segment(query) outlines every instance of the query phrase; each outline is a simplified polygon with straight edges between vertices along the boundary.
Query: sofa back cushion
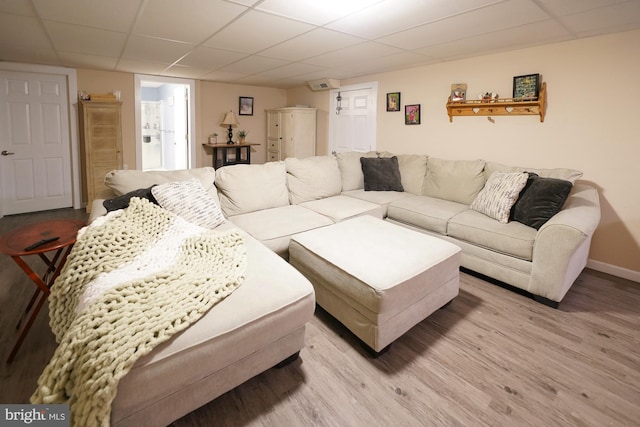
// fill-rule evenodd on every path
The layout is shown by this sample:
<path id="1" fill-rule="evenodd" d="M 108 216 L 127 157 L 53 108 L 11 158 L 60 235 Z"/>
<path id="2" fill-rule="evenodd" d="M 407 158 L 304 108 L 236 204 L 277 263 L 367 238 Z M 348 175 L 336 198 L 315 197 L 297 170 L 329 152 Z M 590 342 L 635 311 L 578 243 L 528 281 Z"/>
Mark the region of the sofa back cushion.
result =
<path id="1" fill-rule="evenodd" d="M 216 170 L 215 181 L 222 209 L 226 216 L 232 216 L 270 208 L 285 206 L 289 204 L 289 199 L 286 182 L 286 170 L 284 161 L 270 162 L 263 164 L 237 165 L 222 167 Z"/>
<path id="2" fill-rule="evenodd" d="M 565 168 L 556 168 L 546 169 L 514 166 L 510 166 L 494 162 L 488 161 L 487 160 L 485 168 L 486 176 L 490 176 L 494 172 L 532 172 L 543 178 L 553 178 L 568 181 L 573 184 L 577 180 L 582 177 L 583 173 L 577 170 Z"/>
<path id="3" fill-rule="evenodd" d="M 187 181 L 194 177 L 198 179 L 208 194 L 214 198 L 216 202 L 219 202 L 216 188 L 214 184 L 216 173 L 213 167 L 202 167 L 202 168 L 162 171 L 119 170 L 114 170 L 110 172 L 105 176 L 104 181 L 105 185 L 113 191 L 117 197 L 131 192 L 135 190 L 148 188 L 153 185 L 181 181 Z"/>
<path id="4" fill-rule="evenodd" d="M 336 156 L 341 176 L 343 192 L 361 189 L 364 189 L 364 177 L 360 161 L 360 157 L 378 157 L 378 153 L 374 151 L 368 152 L 347 152 L 337 153 Z M 380 157 L 391 157 L 392 154 L 385 156 L 382 152 Z"/>
<path id="5" fill-rule="evenodd" d="M 285 159 L 287 183 L 289 191 L 289 200 L 291 204 L 299 204 L 304 202 L 326 198 L 340 194 L 342 186 L 341 176 L 337 159 L 332 156 L 318 156 L 300 159 L 298 158 L 289 158 Z"/>
<path id="6" fill-rule="evenodd" d="M 470 205 L 484 186 L 486 181 L 486 177 L 484 172 L 485 160 L 475 160 L 471 161 L 463 160 L 446 160 L 430 157 L 427 159 L 427 170 L 422 189 L 422 195 L 439 198 L 464 204 Z"/>
<path id="7" fill-rule="evenodd" d="M 404 154 L 397 155 L 401 178 L 402 185 L 405 192 L 409 192 L 417 195 L 421 194 L 423 183 L 427 170 L 428 155 Z"/>

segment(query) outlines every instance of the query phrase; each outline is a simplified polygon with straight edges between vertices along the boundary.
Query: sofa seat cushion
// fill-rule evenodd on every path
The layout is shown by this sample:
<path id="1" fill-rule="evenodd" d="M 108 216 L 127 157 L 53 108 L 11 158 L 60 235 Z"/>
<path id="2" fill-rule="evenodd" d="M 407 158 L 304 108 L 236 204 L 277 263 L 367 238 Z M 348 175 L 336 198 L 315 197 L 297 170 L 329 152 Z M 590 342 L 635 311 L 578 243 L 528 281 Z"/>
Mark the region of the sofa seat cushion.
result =
<path id="1" fill-rule="evenodd" d="M 401 199 L 414 196 L 413 194 L 407 192 L 385 191 L 365 191 L 363 188 L 358 190 L 352 190 L 347 192 L 343 192 L 342 195 L 359 199 L 379 205 L 383 207 L 383 212 L 385 218 L 387 215 L 387 209 L 389 204 Z"/>
<path id="2" fill-rule="evenodd" d="M 365 215 L 370 215 L 382 219 L 386 210 L 380 205 L 363 200 L 341 195 L 302 203 L 299 205 L 330 218 L 334 222 L 339 222 L 349 218 Z"/>
<path id="3" fill-rule="evenodd" d="M 474 210 L 468 209 L 452 217 L 448 222 L 447 235 L 460 240 L 501 253 L 529 261 L 532 261 L 533 248 L 537 232 L 535 229 L 514 221 L 504 224 Z"/>
<path id="4" fill-rule="evenodd" d="M 281 256 L 287 257 L 289 241 L 291 235 L 316 228 L 326 226 L 334 223 L 330 218 L 298 205 L 288 205 L 282 207 L 267 209 L 228 217 L 230 221 L 263 243 L 269 248 Z"/>
<path id="5" fill-rule="evenodd" d="M 414 225 L 436 233 L 445 235 L 447 231 L 447 224 L 450 219 L 456 215 L 468 209 L 467 205 L 438 198 L 426 196 L 412 196 L 397 200 L 388 205 L 387 217 L 399 222 Z"/>
<path id="6" fill-rule="evenodd" d="M 315 307 L 315 298 L 312 286 L 300 273 L 254 239 L 247 235 L 245 239 L 248 260 L 245 279 L 237 290 L 212 308 L 194 324 L 156 347 L 153 351 L 137 360 L 131 370 L 119 383 L 111 420 L 115 424 L 160 400 L 170 398 L 176 408 L 185 407 L 187 412 L 191 410 L 190 402 L 186 402 L 181 393 L 207 377 L 253 354 L 301 328 L 312 318 Z"/>

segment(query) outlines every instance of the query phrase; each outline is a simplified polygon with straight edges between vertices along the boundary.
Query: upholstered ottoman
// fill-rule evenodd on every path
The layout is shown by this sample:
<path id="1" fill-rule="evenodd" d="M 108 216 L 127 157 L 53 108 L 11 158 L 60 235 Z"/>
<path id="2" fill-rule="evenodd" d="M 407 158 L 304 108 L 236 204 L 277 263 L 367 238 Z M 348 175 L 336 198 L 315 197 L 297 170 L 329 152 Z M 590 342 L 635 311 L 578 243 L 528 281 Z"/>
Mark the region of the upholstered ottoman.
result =
<path id="1" fill-rule="evenodd" d="M 347 220 L 333 225 L 304 232 L 293 236 L 289 246 L 290 263 L 311 281 L 315 290 L 317 303 L 342 323 L 376 353 L 380 353 L 395 340 L 432 313 L 452 300 L 458 294 L 459 280 L 460 248 L 454 244 L 369 216 L 364 216 Z"/>

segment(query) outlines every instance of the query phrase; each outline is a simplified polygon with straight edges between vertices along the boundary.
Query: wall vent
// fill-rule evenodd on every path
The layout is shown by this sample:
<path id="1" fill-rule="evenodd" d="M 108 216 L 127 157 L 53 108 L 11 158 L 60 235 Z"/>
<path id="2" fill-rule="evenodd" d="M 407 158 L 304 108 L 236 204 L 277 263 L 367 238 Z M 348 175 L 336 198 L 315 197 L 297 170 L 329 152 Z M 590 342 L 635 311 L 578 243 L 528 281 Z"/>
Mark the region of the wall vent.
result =
<path id="1" fill-rule="evenodd" d="M 323 90 L 336 89 L 340 87 L 340 81 L 336 79 L 323 78 L 325 79 L 321 79 L 308 82 L 310 88 L 315 91 Z"/>

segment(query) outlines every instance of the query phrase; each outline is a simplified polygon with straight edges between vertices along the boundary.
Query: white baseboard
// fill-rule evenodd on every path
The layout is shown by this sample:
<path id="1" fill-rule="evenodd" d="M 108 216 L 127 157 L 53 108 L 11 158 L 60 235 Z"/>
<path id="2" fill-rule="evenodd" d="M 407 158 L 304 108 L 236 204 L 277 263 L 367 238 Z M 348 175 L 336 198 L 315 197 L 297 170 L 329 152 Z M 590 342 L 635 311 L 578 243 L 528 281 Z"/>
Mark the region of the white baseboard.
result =
<path id="1" fill-rule="evenodd" d="M 640 283 L 640 271 L 636 271 L 617 266 L 602 262 L 589 259 L 587 263 L 587 267 L 597 271 L 613 275 L 614 276 L 633 281 Z"/>

